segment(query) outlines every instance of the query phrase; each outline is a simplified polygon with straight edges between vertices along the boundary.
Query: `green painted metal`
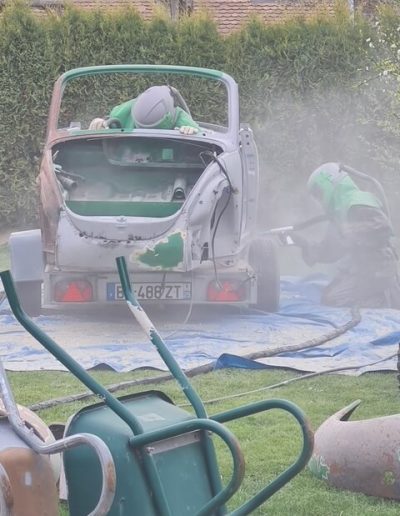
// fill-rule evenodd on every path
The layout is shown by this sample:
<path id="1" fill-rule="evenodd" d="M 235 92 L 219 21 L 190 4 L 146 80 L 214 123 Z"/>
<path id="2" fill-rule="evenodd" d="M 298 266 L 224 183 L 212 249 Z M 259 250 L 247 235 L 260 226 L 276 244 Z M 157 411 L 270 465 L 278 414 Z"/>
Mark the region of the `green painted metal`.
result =
<path id="1" fill-rule="evenodd" d="M 214 415 L 210 419 L 223 423 L 258 413 L 273 409 L 280 409 L 286 411 L 296 419 L 300 426 L 303 439 L 303 447 L 296 461 L 291 465 L 269 484 L 261 490 L 253 497 L 237 509 L 230 513 L 230 516 L 241 516 L 249 514 L 252 512 L 281 488 L 286 484 L 306 466 L 311 457 L 313 449 L 314 436 L 306 417 L 302 410 L 296 405 L 286 400 L 275 399 L 261 401 Z"/>
<path id="2" fill-rule="evenodd" d="M 84 216 L 119 216 L 142 217 L 146 217 L 163 218 L 175 214 L 182 206 L 182 202 L 142 202 L 120 201 L 77 201 L 71 200 L 66 202 L 66 206 L 75 213 Z M 171 246 L 176 247 L 176 242 L 170 241 Z M 145 258 L 143 263 L 146 263 Z M 182 251 L 182 243 L 181 248 Z"/>
<path id="3" fill-rule="evenodd" d="M 329 478 L 330 467 L 326 463 L 325 457 L 313 455 L 308 464 L 309 470 L 318 478 L 322 480 L 328 480 Z"/>
<path id="4" fill-rule="evenodd" d="M 152 456 L 161 482 L 165 490 L 168 507 L 172 515 L 177 516 L 195 515 L 199 516 L 225 514 L 225 510 L 220 506 L 234 494 L 240 486 L 244 475 L 244 459 L 237 440 L 229 430 L 220 424 L 209 419 L 196 418 L 171 404 L 170 400 L 162 393 L 152 391 L 128 396 L 119 399 L 143 423 L 144 433 L 130 438 L 129 428 L 104 404 L 99 404 L 85 408 L 76 414 L 71 421 L 67 431 L 67 436 L 82 432 L 97 434 L 107 444 L 112 454 L 119 480 L 113 504 L 108 516 L 131 516 L 133 506 L 136 513 L 156 516 L 160 514 L 154 506 L 154 498 L 144 475 L 136 450 L 140 450 Z M 65 468 L 68 485 L 71 516 L 84 516 L 95 502 L 101 486 L 98 464 L 95 456 L 89 449 L 81 453 L 68 452 L 65 456 Z M 204 452 L 204 439 L 211 440 L 205 431 L 212 432 L 222 438 L 231 452 L 233 460 L 233 469 L 231 478 L 227 485 L 213 499 L 208 469 L 207 456 Z M 87 471 L 91 472 L 89 480 L 87 477 Z"/>
<path id="5" fill-rule="evenodd" d="M 155 244 L 154 249 L 147 248 L 145 252 L 137 255 L 138 260 L 144 264 L 154 268 L 169 269 L 177 266 L 183 262 L 184 241 L 181 233 L 177 232 L 168 236 L 166 240 L 162 240 Z"/>
<path id="6" fill-rule="evenodd" d="M 131 286 L 126 261 L 124 257 L 118 257 L 116 261 L 121 283 L 125 298 L 132 306 L 138 309 L 146 320 L 147 328 L 146 332 L 149 336 L 152 343 L 155 347 L 160 356 L 169 369 L 172 374 L 179 384 L 183 392 L 192 406 L 195 412 L 197 417 L 208 418 L 205 407 L 200 397 L 190 383 L 188 379 L 171 353 L 162 338 L 144 312 L 139 303 Z"/>
<path id="7" fill-rule="evenodd" d="M 135 447 L 142 446 L 161 439 L 171 438 L 187 432 L 193 432 L 199 429 L 211 432 L 221 437 L 230 450 L 233 461 L 233 466 L 231 478 L 227 485 L 215 496 L 204 505 L 199 512 L 196 512 L 196 516 L 206 516 L 212 514 L 225 514 L 225 508 L 221 505 L 230 499 L 240 486 L 244 476 L 245 464 L 239 443 L 232 433 L 228 429 L 216 422 L 209 419 L 203 419 L 197 418 L 183 423 L 172 426 L 161 431 L 154 431 L 134 437 L 130 440 L 130 444 Z M 205 476 L 207 471 L 204 471 Z"/>
<path id="8" fill-rule="evenodd" d="M 22 309 L 19 302 L 11 275 L 9 271 L 1 271 L 0 275 L 10 306 L 15 316 L 22 326 L 30 333 L 58 360 L 75 376 L 95 394 L 106 401 L 107 405 L 113 410 L 125 421 L 135 434 L 141 433 L 142 429 L 141 425 L 112 394 L 100 384 L 77 362 L 60 346 L 36 325 L 25 313 Z"/>
<path id="9" fill-rule="evenodd" d="M 104 74 L 117 73 L 166 73 L 186 75 L 191 75 L 211 79 L 220 80 L 227 75 L 222 72 L 214 69 L 194 67 L 163 65 L 115 65 L 99 66 L 83 67 L 70 70 L 64 73 L 60 78 L 63 84 L 67 83 L 69 81 L 83 76 Z"/>
<path id="10" fill-rule="evenodd" d="M 165 441 L 165 429 L 176 428 L 178 422 L 185 430 L 185 424 L 194 419 L 192 415 L 175 406 L 161 393 L 149 392 L 143 394 L 125 397 L 121 399 L 125 407 L 142 422 L 144 432 L 142 436 L 150 435 L 157 430 L 163 441 L 158 442 L 148 442 L 143 446 L 144 452 L 153 458 L 161 482 L 164 487 L 169 510 L 172 515 L 193 516 L 211 499 L 212 493 L 199 432 L 191 432 Z M 134 439 L 128 426 L 103 403 L 80 410 L 73 418 L 67 430 L 67 436 L 83 432 L 93 433 L 102 438 L 111 451 L 117 470 L 117 483 L 114 501 L 108 516 L 129 516 L 133 514 L 155 516 L 159 514 L 141 464 L 140 456 L 131 443 Z M 97 458 L 90 448 L 65 453 L 64 461 L 69 495 L 69 508 L 71 516 L 84 516 L 89 513 L 96 501 L 101 488 L 101 478 Z"/>

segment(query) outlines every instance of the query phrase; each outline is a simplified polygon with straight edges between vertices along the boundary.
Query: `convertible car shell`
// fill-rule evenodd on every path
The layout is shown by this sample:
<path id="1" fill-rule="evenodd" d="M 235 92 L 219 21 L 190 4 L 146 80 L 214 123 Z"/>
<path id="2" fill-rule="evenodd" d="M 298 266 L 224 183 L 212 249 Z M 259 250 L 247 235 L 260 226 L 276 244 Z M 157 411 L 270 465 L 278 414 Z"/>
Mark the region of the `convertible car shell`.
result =
<path id="1" fill-rule="evenodd" d="M 12 270 L 25 309 L 32 314 L 38 313 L 41 307 L 118 303 L 122 296 L 116 273 L 115 258 L 122 255 L 126 257 L 139 299 L 143 302 L 205 303 L 230 303 L 255 306 L 266 311 L 276 310 L 279 302 L 279 280 L 273 243 L 255 238 L 259 173 L 257 151 L 251 128 L 239 122 L 239 101 L 237 85 L 230 75 L 214 70 L 177 66 L 121 65 L 75 69 L 65 73 L 55 83 L 48 121 L 48 130 L 38 179 L 40 199 L 40 230 L 11 234 L 10 241 Z M 60 107 L 65 87 L 72 80 L 85 76 L 119 73 L 166 73 L 188 75 L 221 82 L 226 87 L 228 120 L 227 127 L 200 122 L 200 131 L 194 135 L 182 135 L 178 130 L 142 129 L 127 130 L 116 127 L 93 131 L 72 120 L 68 127 L 59 127 Z"/>

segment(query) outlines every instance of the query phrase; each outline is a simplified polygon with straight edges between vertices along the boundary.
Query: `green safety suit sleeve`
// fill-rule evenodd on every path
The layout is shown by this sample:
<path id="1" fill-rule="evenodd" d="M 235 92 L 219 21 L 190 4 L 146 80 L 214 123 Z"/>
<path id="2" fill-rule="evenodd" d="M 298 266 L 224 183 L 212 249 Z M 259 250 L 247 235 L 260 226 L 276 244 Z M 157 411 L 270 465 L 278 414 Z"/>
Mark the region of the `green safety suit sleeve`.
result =
<path id="1" fill-rule="evenodd" d="M 313 196 L 320 202 L 326 214 L 330 216 L 337 224 L 346 221 L 348 211 L 354 206 L 366 206 L 379 209 L 381 208 L 381 204 L 377 197 L 372 193 L 368 191 L 360 190 L 351 177 L 347 174 L 335 178 L 328 170 L 325 171 L 322 164 L 316 176 L 309 180 L 308 187 Z M 333 163 L 327 163 L 326 167 L 332 167 Z M 340 171 L 339 165 L 336 165 L 338 175 Z"/>
<path id="2" fill-rule="evenodd" d="M 199 125 L 195 122 L 189 114 L 181 108 L 177 106 L 176 111 L 177 109 L 177 116 L 174 129 L 175 127 L 178 128 L 185 126 L 187 126 L 195 128 L 198 130 L 200 129 Z"/>
<path id="3" fill-rule="evenodd" d="M 128 101 L 116 106 L 112 109 L 110 113 L 109 118 L 114 118 L 119 120 L 122 128 L 127 129 L 133 129 L 136 127 L 133 119 L 131 114 L 133 105 L 135 100 L 136 99 L 132 99 Z"/>

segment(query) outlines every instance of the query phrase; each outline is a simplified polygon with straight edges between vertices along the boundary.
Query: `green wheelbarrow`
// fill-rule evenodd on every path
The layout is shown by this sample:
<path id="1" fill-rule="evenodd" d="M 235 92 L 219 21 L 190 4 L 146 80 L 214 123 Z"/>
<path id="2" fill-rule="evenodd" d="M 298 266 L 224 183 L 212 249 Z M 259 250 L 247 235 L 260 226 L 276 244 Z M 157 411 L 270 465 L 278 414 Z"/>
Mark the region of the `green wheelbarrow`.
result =
<path id="1" fill-rule="evenodd" d="M 254 496 L 229 514 L 237 516 L 251 513 L 302 470 L 310 459 L 313 448 L 313 434 L 303 413 L 296 405 L 286 400 L 272 399 L 250 404 L 211 416 L 207 414 L 204 404 L 138 302 L 131 287 L 124 257 L 119 257 L 117 263 L 121 283 L 128 306 L 180 386 L 193 410 L 192 414 L 178 407 L 162 392 L 152 391 L 116 398 L 36 325 L 22 310 L 9 271 L 0 274 L 12 311 L 20 323 L 75 376 L 83 382 L 93 393 L 101 398 L 101 402 L 84 408 L 71 418 L 65 430 L 65 437 L 83 433 L 95 435 L 105 442 L 112 455 L 116 472 L 116 487 L 114 499 L 108 514 L 112 516 L 199 516 L 228 514 L 226 504 L 241 485 L 245 470 L 244 457 L 237 439 L 223 423 L 273 409 L 280 409 L 292 415 L 300 425 L 303 441 L 303 446 L 296 461 Z M 96 505 L 102 485 L 102 476 L 96 456 L 88 446 L 69 451 L 64 454 L 64 466 L 68 492 L 68 500 L 71 516 L 87 516 Z M 223 486 L 212 436 L 220 437 L 230 451 L 233 465 L 230 480 Z"/>

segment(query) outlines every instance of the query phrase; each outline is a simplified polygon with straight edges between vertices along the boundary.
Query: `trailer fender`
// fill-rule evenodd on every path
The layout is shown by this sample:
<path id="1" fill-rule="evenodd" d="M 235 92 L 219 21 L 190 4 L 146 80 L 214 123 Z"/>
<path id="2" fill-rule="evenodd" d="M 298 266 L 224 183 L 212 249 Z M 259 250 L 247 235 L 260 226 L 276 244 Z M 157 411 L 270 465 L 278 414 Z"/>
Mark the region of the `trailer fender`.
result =
<path id="1" fill-rule="evenodd" d="M 11 266 L 11 272 L 16 283 L 21 282 L 43 281 L 44 265 L 42 248 L 41 229 L 30 230 L 11 233 L 8 244 L 9 246 Z"/>

